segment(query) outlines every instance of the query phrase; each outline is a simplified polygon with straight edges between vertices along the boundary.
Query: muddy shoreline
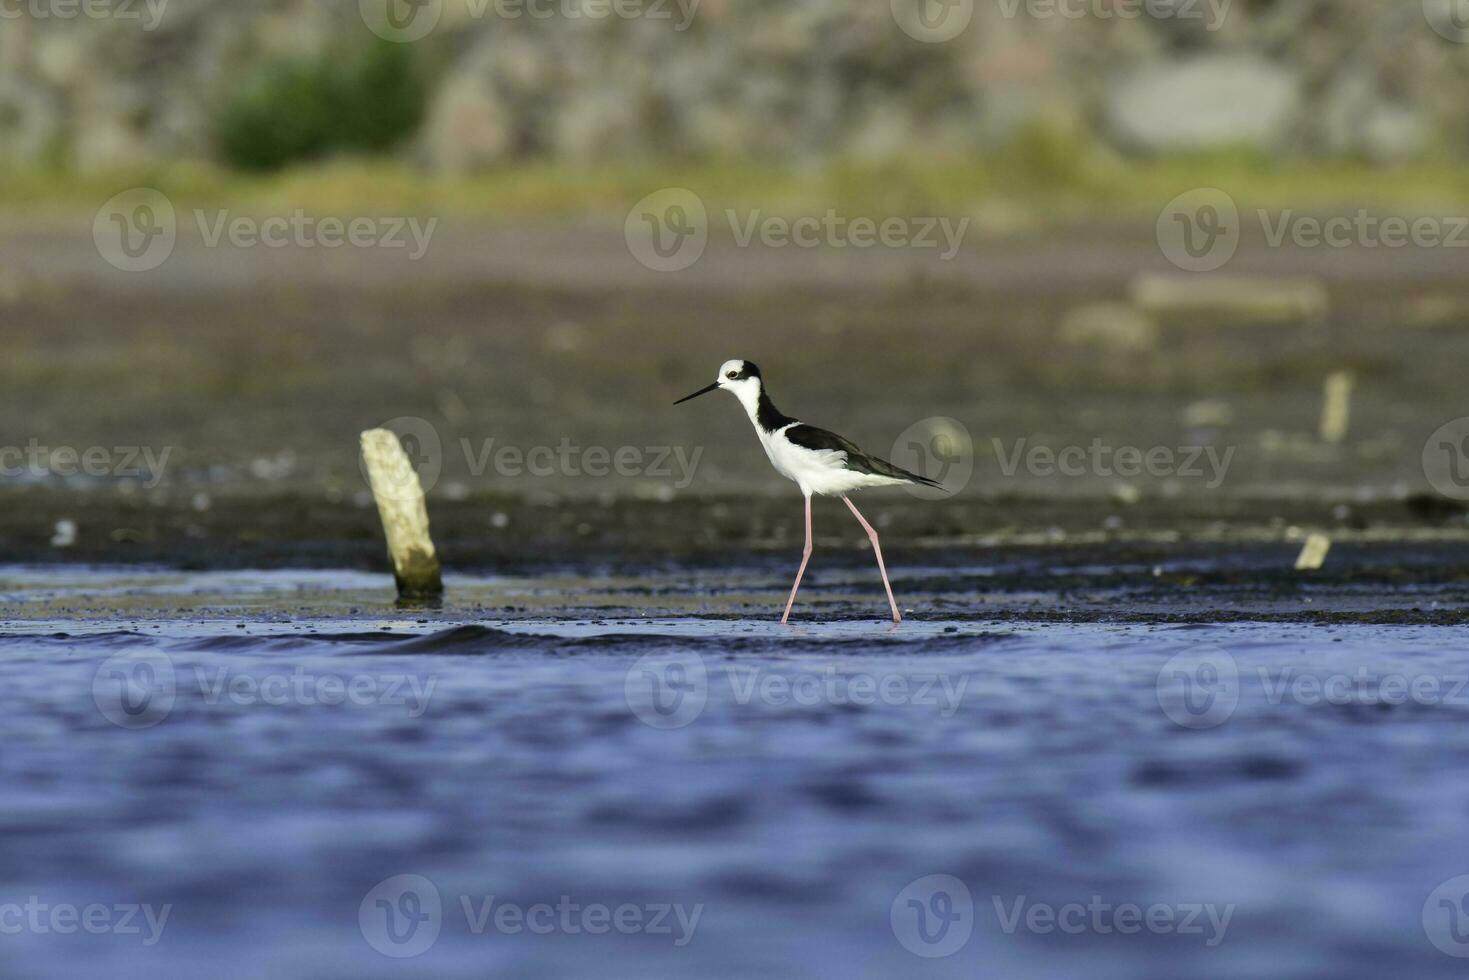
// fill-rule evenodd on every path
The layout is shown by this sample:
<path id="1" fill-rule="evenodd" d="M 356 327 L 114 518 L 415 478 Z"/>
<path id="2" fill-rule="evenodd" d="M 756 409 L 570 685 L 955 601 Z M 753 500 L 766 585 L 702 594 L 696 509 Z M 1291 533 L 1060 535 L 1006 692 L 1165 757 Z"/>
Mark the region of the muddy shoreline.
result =
<path id="1" fill-rule="evenodd" d="M 213 574 L 247 570 L 295 570 L 354 579 L 349 598 L 307 586 L 273 609 L 286 615 L 376 616 L 394 610 L 440 623 L 496 615 L 560 618 L 691 616 L 718 619 L 761 618 L 779 604 L 801 544 L 799 504 L 785 497 L 692 498 L 667 501 L 527 500 L 494 496 L 430 502 L 431 521 L 451 587 L 443 605 L 397 606 L 376 511 L 370 506 L 295 495 L 219 500 L 202 512 L 187 503 L 88 494 L 70 495 L 33 489 L 7 495 L 0 517 L 9 564 L 60 573 L 91 567 Z M 1448 624 L 1469 621 L 1469 527 L 1462 511 L 1415 500 L 1360 505 L 1208 499 L 1153 501 L 1126 506 L 1110 500 L 959 499 L 937 502 L 872 497 L 867 511 L 882 533 L 895 586 L 918 617 L 974 621 L 1167 623 L 1267 621 Z M 817 550 L 809 592 L 815 614 L 828 621 L 871 617 L 871 557 L 854 523 L 830 501 L 817 504 Z M 227 618 L 240 610 L 236 599 L 200 588 L 185 600 L 73 601 L 67 614 L 106 619 L 136 616 Z M 1308 573 L 1293 569 L 1304 535 L 1325 532 L 1335 543 L 1324 569 Z M 74 521 L 76 540 L 64 548 L 51 543 L 53 523 Z M 47 610 L 19 601 L 0 606 L 6 615 L 33 619 Z"/>

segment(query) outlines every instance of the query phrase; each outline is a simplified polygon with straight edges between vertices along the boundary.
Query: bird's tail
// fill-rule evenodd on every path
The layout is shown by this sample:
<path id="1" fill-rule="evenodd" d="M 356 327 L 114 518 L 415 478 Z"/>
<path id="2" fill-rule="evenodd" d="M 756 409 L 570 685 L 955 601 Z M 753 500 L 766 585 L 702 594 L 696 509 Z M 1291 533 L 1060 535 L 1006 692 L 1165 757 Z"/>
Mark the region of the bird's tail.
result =
<path id="1" fill-rule="evenodd" d="M 912 482 L 944 491 L 949 492 L 947 488 L 941 483 L 925 476 L 913 473 L 905 470 L 904 475 Z"/>

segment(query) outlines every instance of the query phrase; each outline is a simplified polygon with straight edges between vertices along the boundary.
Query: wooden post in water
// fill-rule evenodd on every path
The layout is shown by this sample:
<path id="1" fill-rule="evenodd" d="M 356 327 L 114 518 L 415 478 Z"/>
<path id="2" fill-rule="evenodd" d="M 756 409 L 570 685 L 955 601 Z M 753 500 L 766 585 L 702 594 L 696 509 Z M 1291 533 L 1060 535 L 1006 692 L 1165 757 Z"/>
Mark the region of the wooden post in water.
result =
<path id="1" fill-rule="evenodd" d="M 1327 377 L 1324 386 L 1323 409 L 1319 429 L 1321 440 L 1331 444 L 1340 444 L 1349 430 L 1351 397 L 1354 384 L 1354 376 L 1350 371 L 1340 370 L 1334 372 Z"/>
<path id="2" fill-rule="evenodd" d="M 396 434 L 386 429 L 373 429 L 361 433 L 361 449 L 363 461 L 384 528 L 400 599 L 438 598 L 443 592 L 440 564 L 430 537 L 424 490 Z"/>
<path id="3" fill-rule="evenodd" d="M 1331 548 L 1331 540 L 1327 535 L 1319 533 L 1312 533 L 1307 538 L 1295 564 L 1295 571 L 1315 571 L 1321 569 Z"/>

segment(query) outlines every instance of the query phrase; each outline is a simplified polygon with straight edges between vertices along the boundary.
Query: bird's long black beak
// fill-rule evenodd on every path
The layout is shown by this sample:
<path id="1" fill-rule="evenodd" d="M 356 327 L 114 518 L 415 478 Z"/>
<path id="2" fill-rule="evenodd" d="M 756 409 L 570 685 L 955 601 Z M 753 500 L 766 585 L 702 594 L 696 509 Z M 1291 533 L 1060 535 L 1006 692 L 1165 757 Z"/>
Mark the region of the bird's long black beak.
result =
<path id="1" fill-rule="evenodd" d="M 715 382 L 685 397 L 680 399 L 673 403 L 675 405 L 682 403 L 719 388 L 719 383 Z"/>

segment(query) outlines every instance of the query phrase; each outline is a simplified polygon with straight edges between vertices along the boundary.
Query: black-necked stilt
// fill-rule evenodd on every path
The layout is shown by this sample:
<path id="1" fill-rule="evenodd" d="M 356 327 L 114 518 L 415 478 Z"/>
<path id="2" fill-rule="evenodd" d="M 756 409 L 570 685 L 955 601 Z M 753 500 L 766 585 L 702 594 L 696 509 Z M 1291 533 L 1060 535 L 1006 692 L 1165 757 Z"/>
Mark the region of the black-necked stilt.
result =
<path id="1" fill-rule="evenodd" d="M 849 499 L 850 492 L 871 487 L 919 484 L 941 488 L 941 484 L 863 452 L 845 438 L 782 414 L 773 404 L 764 387 L 759 367 L 747 360 L 729 360 L 722 365 L 715 382 L 673 403 L 676 405 L 717 389 L 731 390 L 743 405 L 776 472 L 797 483 L 805 498 L 805 549 L 781 622 L 786 623 L 813 548 L 811 510 L 812 493 L 841 497 L 865 530 L 872 545 L 895 623 L 902 620 L 887 576 L 877 533 Z"/>

